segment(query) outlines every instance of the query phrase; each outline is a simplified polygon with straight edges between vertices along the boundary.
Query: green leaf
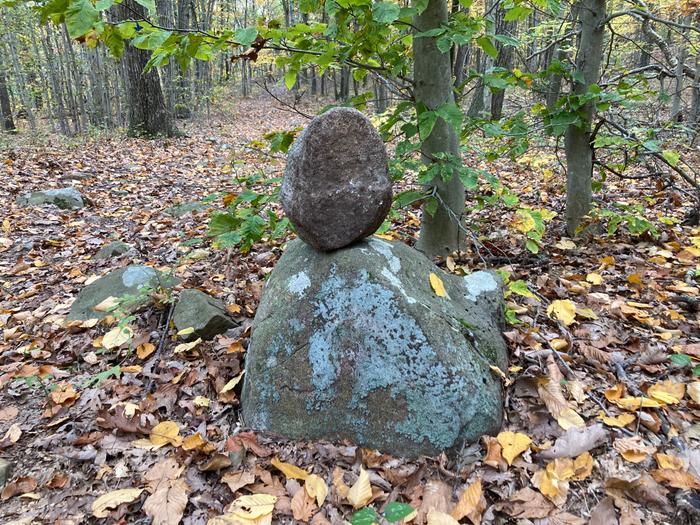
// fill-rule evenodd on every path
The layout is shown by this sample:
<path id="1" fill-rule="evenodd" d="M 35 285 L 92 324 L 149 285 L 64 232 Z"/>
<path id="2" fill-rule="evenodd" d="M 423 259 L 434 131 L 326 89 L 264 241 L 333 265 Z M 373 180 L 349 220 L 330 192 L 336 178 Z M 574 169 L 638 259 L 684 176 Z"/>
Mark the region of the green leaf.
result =
<path id="1" fill-rule="evenodd" d="M 395 206 L 401 208 L 418 201 L 425 197 L 425 193 L 417 191 L 409 191 L 411 190 L 402 192 L 395 196 L 394 200 Z"/>
<path id="2" fill-rule="evenodd" d="M 689 355 L 679 353 L 677 354 L 673 354 L 670 359 L 675 365 L 684 367 L 691 364 L 691 359 Z"/>
<path id="3" fill-rule="evenodd" d="M 481 36 L 476 39 L 477 44 L 480 46 L 485 53 L 495 59 L 498 55 L 498 51 L 494 45 L 489 37 L 485 36 Z"/>
<path id="4" fill-rule="evenodd" d="M 240 220 L 231 214 L 227 213 L 219 213 L 212 214 L 212 216 L 209 222 L 209 230 L 208 234 L 211 236 L 218 236 L 236 230 L 240 224 Z"/>
<path id="5" fill-rule="evenodd" d="M 409 515 L 416 510 L 410 505 L 405 503 L 395 502 L 390 502 L 385 506 L 384 511 L 384 516 L 388 522 L 395 522 L 401 520 Z"/>
<path id="6" fill-rule="evenodd" d="M 527 283 L 523 280 L 517 280 L 509 283 L 508 286 L 509 291 L 521 296 L 531 298 L 537 298 L 529 289 Z"/>
<path id="7" fill-rule="evenodd" d="M 437 113 L 432 111 L 427 110 L 420 113 L 418 117 L 419 129 L 419 136 L 422 141 L 426 140 L 431 134 L 438 117 Z"/>
<path id="8" fill-rule="evenodd" d="M 452 126 L 458 134 L 461 133 L 462 120 L 463 116 L 462 110 L 453 102 L 443 104 L 437 108 L 436 113 Z"/>
<path id="9" fill-rule="evenodd" d="M 148 10 L 149 14 L 153 14 L 157 11 L 156 10 L 155 0 L 135 0 L 138 4 L 143 6 L 144 7 Z"/>
<path id="10" fill-rule="evenodd" d="M 258 35 L 258 31 L 256 27 L 247 27 L 249 28 L 244 28 L 235 32 L 235 38 L 238 43 L 245 47 L 249 46 L 254 42 Z"/>
<path id="11" fill-rule="evenodd" d="M 680 157 L 678 153 L 674 151 L 670 150 L 663 150 L 661 153 L 663 157 L 668 163 L 670 165 L 674 167 L 679 163 Z"/>
<path id="12" fill-rule="evenodd" d="M 507 11 L 504 17 L 504 21 L 512 21 L 523 20 L 527 18 L 534 10 L 522 5 L 518 5 Z"/>
<path id="13" fill-rule="evenodd" d="M 533 240 L 529 239 L 526 242 L 526 248 L 531 252 L 535 254 L 539 253 L 539 247 L 538 243 Z"/>
<path id="14" fill-rule="evenodd" d="M 390 24 L 399 18 L 400 14 L 400 7 L 398 4 L 390 2 L 378 2 L 373 5 L 372 9 L 373 19 L 377 22 L 384 24 Z"/>
<path id="15" fill-rule="evenodd" d="M 297 75 L 297 71 L 291 70 L 290 70 L 285 73 L 284 78 L 285 86 L 286 86 L 288 90 L 292 90 L 296 82 Z"/>
<path id="16" fill-rule="evenodd" d="M 65 19 L 66 27 L 71 38 L 78 38 L 89 32 L 100 18 L 99 13 L 93 4 L 88 0 L 72 0 L 69 5 L 65 15 Z"/>
<path id="17" fill-rule="evenodd" d="M 700 365 L 696 365 L 692 370 L 692 373 L 694 377 L 700 376 Z"/>
<path id="18" fill-rule="evenodd" d="M 351 517 L 351 525 L 371 525 L 378 521 L 378 517 L 374 509 L 366 507 L 354 513 Z"/>

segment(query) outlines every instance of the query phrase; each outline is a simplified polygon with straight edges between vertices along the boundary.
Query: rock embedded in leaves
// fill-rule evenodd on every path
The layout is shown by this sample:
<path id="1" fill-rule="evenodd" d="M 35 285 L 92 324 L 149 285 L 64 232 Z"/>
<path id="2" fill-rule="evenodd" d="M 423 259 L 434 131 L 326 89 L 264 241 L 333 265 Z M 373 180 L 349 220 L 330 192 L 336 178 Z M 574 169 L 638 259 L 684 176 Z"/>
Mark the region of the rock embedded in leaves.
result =
<path id="1" fill-rule="evenodd" d="M 146 266 L 136 265 L 131 265 L 111 272 L 93 282 L 82 289 L 73 303 L 67 317 L 68 321 L 84 321 L 90 319 L 100 319 L 111 313 L 107 311 L 98 311 L 94 308 L 111 297 L 121 300 L 120 306 L 128 311 L 133 310 L 148 303 L 150 299 L 149 289 L 162 286 L 168 288 L 177 284 L 178 279 Z"/>
<path id="2" fill-rule="evenodd" d="M 502 337 L 502 289 L 496 273 L 476 272 L 464 278 L 445 274 L 421 253 L 399 242 L 387 242 L 374 237 L 340 250 L 323 254 L 299 240 L 292 241 L 270 276 L 257 312 L 248 351 L 242 398 L 244 422 L 249 426 L 296 439 L 348 439 L 357 444 L 402 456 L 433 455 L 499 430 L 502 417 L 501 383 L 489 365 L 506 368 L 506 347 Z M 441 279 L 446 293 L 439 298 L 430 283 L 431 272 Z"/>
<path id="3" fill-rule="evenodd" d="M 79 209 L 85 206 L 87 200 L 79 191 L 71 187 L 66 188 L 53 189 L 29 193 L 21 196 L 17 199 L 17 203 L 24 206 L 33 206 L 47 204 L 54 205 L 61 209 Z"/>
<path id="4" fill-rule="evenodd" d="M 281 202 L 288 217 L 295 227 L 300 238 L 319 250 L 328 251 L 340 248 L 374 233 L 386 217 L 392 203 L 392 184 L 388 174 L 388 161 L 383 141 L 368 119 L 358 111 L 350 108 L 334 108 L 312 120 L 290 148 L 284 179 L 281 190 Z"/>
<path id="5" fill-rule="evenodd" d="M 173 321 L 178 331 L 193 327 L 194 333 L 185 335 L 186 340 L 199 338 L 210 339 L 236 326 L 235 322 L 228 314 L 223 304 L 218 300 L 201 291 L 192 289 L 186 289 L 181 292 L 176 306 L 173 313 Z"/>
<path id="6" fill-rule="evenodd" d="M 99 260 L 122 256 L 130 250 L 131 246 L 121 241 L 113 241 L 106 245 L 101 248 L 96 254 L 93 258 Z"/>

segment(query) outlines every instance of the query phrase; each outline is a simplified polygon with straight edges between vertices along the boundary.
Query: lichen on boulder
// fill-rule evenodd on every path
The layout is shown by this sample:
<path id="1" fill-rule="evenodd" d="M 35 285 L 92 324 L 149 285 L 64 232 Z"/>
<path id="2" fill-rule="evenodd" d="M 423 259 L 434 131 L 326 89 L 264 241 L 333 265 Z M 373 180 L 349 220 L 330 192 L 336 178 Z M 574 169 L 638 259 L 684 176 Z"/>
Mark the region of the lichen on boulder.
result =
<path id="1" fill-rule="evenodd" d="M 291 438 L 345 440 L 394 454 L 411 457 L 449 450 L 499 429 L 502 416 L 501 380 L 490 370 L 490 365 L 506 368 L 506 348 L 502 336 L 502 293 L 497 275 L 479 271 L 465 278 L 445 274 L 421 253 L 401 243 L 371 238 L 334 252 L 321 253 L 298 240 L 291 242 L 269 278 L 254 323 L 248 352 L 242 399 L 244 423 Z M 444 283 L 445 296 L 438 296 L 429 281 L 432 272 Z"/>

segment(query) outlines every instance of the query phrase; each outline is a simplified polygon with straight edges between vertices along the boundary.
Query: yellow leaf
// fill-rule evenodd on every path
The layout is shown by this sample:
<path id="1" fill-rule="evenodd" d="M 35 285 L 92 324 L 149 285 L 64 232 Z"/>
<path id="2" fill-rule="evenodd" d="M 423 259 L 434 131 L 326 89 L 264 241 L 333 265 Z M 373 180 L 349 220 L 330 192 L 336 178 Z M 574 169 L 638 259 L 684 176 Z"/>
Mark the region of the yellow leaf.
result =
<path id="1" fill-rule="evenodd" d="M 601 285 L 604 281 L 601 275 L 597 273 L 588 273 L 586 277 L 586 281 L 594 285 Z"/>
<path id="2" fill-rule="evenodd" d="M 143 343 L 137 347 L 136 351 L 137 355 L 140 359 L 144 359 L 155 351 L 155 346 L 151 343 Z"/>
<path id="3" fill-rule="evenodd" d="M 617 399 L 611 401 L 621 408 L 630 411 L 635 411 L 641 408 L 659 408 L 663 405 L 659 401 L 643 397 L 625 397 Z"/>
<path id="4" fill-rule="evenodd" d="M 688 394 L 691 398 L 696 404 L 700 404 L 700 382 L 694 382 L 689 384 L 687 388 Z"/>
<path id="5" fill-rule="evenodd" d="M 176 447 L 180 446 L 182 443 L 182 438 L 179 434 L 179 426 L 174 421 L 165 421 L 158 424 L 151 430 L 150 439 L 151 443 L 157 446 L 168 444 L 168 443 Z"/>
<path id="6" fill-rule="evenodd" d="M 245 371 L 245 370 L 239 374 L 228 382 L 224 386 L 218 394 L 222 394 L 231 390 L 240 382 L 242 378 Z"/>
<path id="7" fill-rule="evenodd" d="M 601 410 L 599 417 L 606 425 L 619 428 L 625 427 L 636 420 L 636 415 L 629 413 L 624 413 L 618 416 L 605 416 Z"/>
<path id="8" fill-rule="evenodd" d="M 644 444 L 643 439 L 639 436 L 632 436 L 634 437 L 619 438 L 614 441 L 613 446 L 622 456 L 626 460 L 633 463 L 639 463 L 645 460 L 649 455 L 655 451 L 655 448 Z"/>
<path id="9" fill-rule="evenodd" d="M 661 453 L 657 453 L 655 456 L 658 465 L 660 469 L 679 470 L 684 470 L 685 466 L 683 460 L 676 456 Z"/>
<path id="10" fill-rule="evenodd" d="M 189 327 L 178 331 L 177 334 L 179 336 L 183 336 L 188 335 L 194 333 L 194 329 L 193 327 Z"/>
<path id="11" fill-rule="evenodd" d="M 446 293 L 443 282 L 435 273 L 430 273 L 429 278 L 431 286 L 435 292 L 437 296 L 441 297 L 445 297 Z"/>
<path id="12" fill-rule="evenodd" d="M 190 450 L 195 450 L 200 448 L 206 445 L 207 443 L 199 432 L 198 432 L 184 439 L 182 443 L 182 449 L 187 451 Z"/>
<path id="13" fill-rule="evenodd" d="M 568 494 L 569 484 L 568 480 L 573 474 L 573 463 L 571 459 L 567 458 L 558 458 L 547 465 L 546 469 L 536 472 L 532 478 L 532 483 L 539 489 L 541 493 L 558 506 L 564 505 Z"/>
<path id="14" fill-rule="evenodd" d="M 227 512 L 248 520 L 254 520 L 258 518 L 272 513 L 275 504 L 277 500 L 276 496 L 265 494 L 251 494 L 253 495 L 242 496 L 236 499 L 228 508 Z"/>
<path id="15" fill-rule="evenodd" d="M 210 399 L 206 397 L 202 396 L 196 396 L 193 401 L 194 405 L 198 407 L 209 407 L 210 405 Z"/>
<path id="16" fill-rule="evenodd" d="M 354 485 L 349 490 L 347 496 L 348 501 L 353 505 L 353 508 L 358 509 L 367 505 L 370 501 L 372 497 L 372 491 L 368 473 L 361 467 L 358 479 Z"/>
<path id="17" fill-rule="evenodd" d="M 567 340 L 562 338 L 554 338 L 556 339 L 552 339 L 549 343 L 552 349 L 557 350 L 557 351 L 565 349 L 569 346 L 569 344 Z"/>
<path id="18" fill-rule="evenodd" d="M 576 315 L 588 319 L 596 320 L 599 318 L 598 317 L 592 309 L 588 307 L 583 307 L 585 308 L 577 308 L 576 311 Z"/>
<path id="19" fill-rule="evenodd" d="M 102 346 L 106 349 L 110 349 L 118 347 L 127 342 L 130 341 L 133 335 L 133 331 L 128 326 L 122 327 L 117 326 L 104 335 L 102 341 Z"/>
<path id="20" fill-rule="evenodd" d="M 563 239 L 553 246 L 561 250 L 572 250 L 576 248 L 576 244 L 572 241 L 567 239 Z"/>
<path id="21" fill-rule="evenodd" d="M 427 525 L 459 525 L 459 522 L 450 515 L 436 510 L 430 510 L 427 514 Z"/>
<path id="22" fill-rule="evenodd" d="M 481 481 L 482 480 L 478 479 L 463 490 L 457 503 L 450 513 L 453 518 L 458 521 L 476 511 L 480 515 L 483 510 L 481 507 L 481 502 L 483 495 Z M 470 520 L 474 522 L 478 522 L 481 520 Z"/>
<path id="23" fill-rule="evenodd" d="M 116 308 L 119 304 L 119 299 L 113 296 L 109 296 L 101 302 L 92 308 L 96 311 L 103 312 L 108 312 Z"/>
<path id="24" fill-rule="evenodd" d="M 108 518 L 111 509 L 114 509 L 123 503 L 129 503 L 134 501 L 139 498 L 144 489 L 138 488 L 129 488 L 125 489 L 121 489 L 109 492 L 97 498 L 92 504 L 92 511 L 95 518 Z"/>
<path id="25" fill-rule="evenodd" d="M 305 480 L 309 477 L 309 473 L 303 469 L 289 463 L 282 462 L 276 457 L 274 457 L 271 462 L 272 465 L 282 472 L 283 472 L 286 477 L 292 479 L 300 479 Z"/>
<path id="26" fill-rule="evenodd" d="M 551 318 L 555 318 L 563 322 L 567 326 L 573 323 L 576 315 L 576 306 L 571 300 L 556 300 L 551 303 L 547 309 L 547 313 Z"/>
<path id="27" fill-rule="evenodd" d="M 310 474 L 306 479 L 304 488 L 309 496 L 316 499 L 317 504 L 319 508 L 322 506 L 328 493 L 328 487 L 325 481 L 319 476 L 315 474 Z"/>
<path id="28" fill-rule="evenodd" d="M 518 210 L 512 224 L 514 228 L 522 233 L 527 233 L 535 229 L 536 225 L 534 218 L 531 214 L 524 210 Z"/>
<path id="29" fill-rule="evenodd" d="M 580 481 L 584 480 L 591 475 L 593 467 L 593 458 L 589 452 L 585 452 L 575 458 L 573 467 L 574 471 L 572 478 L 574 480 Z"/>
<path id="30" fill-rule="evenodd" d="M 532 441 L 526 434 L 507 431 L 498 434 L 497 439 L 502 448 L 502 455 L 509 465 L 511 465 L 514 459 L 522 453 L 528 450 Z"/>
<path id="31" fill-rule="evenodd" d="M 343 479 L 344 475 L 344 471 L 340 468 L 336 466 L 333 471 L 333 485 L 338 494 L 342 497 L 346 498 L 349 491 L 349 487 L 345 483 Z"/>
<path id="32" fill-rule="evenodd" d="M 188 343 L 179 344 L 172 350 L 175 354 L 189 351 L 193 349 L 197 346 L 203 341 L 200 337 L 195 340 Z"/>
<path id="33" fill-rule="evenodd" d="M 666 404 L 678 404 L 685 394 L 685 385 L 682 383 L 676 383 L 670 380 L 666 380 L 655 384 L 648 389 L 647 394 L 652 398 Z"/>
<path id="34" fill-rule="evenodd" d="M 577 412 L 571 407 L 567 407 L 562 410 L 556 418 L 558 423 L 564 430 L 568 430 L 571 428 L 582 428 L 585 426 L 585 422 Z"/>
<path id="35" fill-rule="evenodd" d="M 603 265 L 608 266 L 614 266 L 615 264 L 615 258 L 612 256 L 607 256 L 600 259 L 600 263 Z"/>

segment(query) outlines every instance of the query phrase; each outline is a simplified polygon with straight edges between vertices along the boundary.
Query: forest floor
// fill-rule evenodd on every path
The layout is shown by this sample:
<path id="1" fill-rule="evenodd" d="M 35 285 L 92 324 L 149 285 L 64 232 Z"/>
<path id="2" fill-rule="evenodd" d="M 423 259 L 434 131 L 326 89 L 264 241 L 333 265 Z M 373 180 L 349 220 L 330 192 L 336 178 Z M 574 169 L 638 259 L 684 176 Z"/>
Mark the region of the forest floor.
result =
<path id="1" fill-rule="evenodd" d="M 698 321 L 700 228 L 680 224 L 690 208 L 682 192 L 656 188 L 654 180 L 606 181 L 602 201 L 642 205 L 659 234 L 631 237 L 623 228 L 615 235 L 576 241 L 563 236 L 564 172 L 550 153 L 532 154 L 517 163 L 502 159 L 488 167 L 527 205 L 554 211 L 538 255 L 525 250 L 523 216 L 499 204 L 475 211 L 469 218 L 479 233 L 477 246 L 439 263 L 448 271 L 462 273 L 489 266 L 507 270 L 512 282 L 525 281 L 532 293 L 515 284 L 507 300 L 519 323 L 507 327 L 511 367 L 503 372 L 506 406 L 503 433 L 465 448 L 456 458 L 397 459 L 346 444 L 290 442 L 250 432 L 238 426 L 238 388 L 221 392 L 242 370 L 249 329 L 266 277 L 282 252 L 283 241 L 257 243 L 248 254 L 212 249 L 206 235 L 209 208 L 176 218 L 163 210 L 179 203 L 197 201 L 213 193 L 235 194 L 242 189 L 231 178 L 262 171 L 266 176 L 281 176 L 285 159 L 249 146 L 265 133 L 305 125 L 302 116 L 280 110 L 269 98 L 238 101 L 231 114 L 187 125 L 184 138 L 148 141 L 106 136 L 76 139 L 16 137 L 2 153 L 0 270 L 0 458 L 10 462 L 14 472 L 0 492 L 0 523 L 123 523 L 202 524 L 229 511 L 228 518 L 210 523 L 341 523 L 366 503 L 381 513 L 391 501 L 406 502 L 418 511 L 413 523 L 460 523 L 613 524 L 700 522 L 700 377 L 700 325 Z M 66 326 L 65 317 L 80 288 L 95 277 L 130 263 L 173 269 L 184 287 L 199 288 L 221 299 L 241 326 L 188 351 L 174 351 L 180 342 L 172 329 L 163 333 L 166 306 L 157 302 L 136 314 L 133 346 L 106 350 L 101 339 L 110 326 Z M 75 212 L 48 207 L 20 208 L 14 201 L 23 192 L 73 185 L 90 198 L 92 205 Z M 412 244 L 419 224 L 419 209 L 409 209 L 387 234 Z M 137 251 L 118 259 L 94 260 L 97 249 L 115 238 L 133 245 Z M 184 242 L 204 238 L 199 246 Z"/>

